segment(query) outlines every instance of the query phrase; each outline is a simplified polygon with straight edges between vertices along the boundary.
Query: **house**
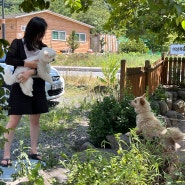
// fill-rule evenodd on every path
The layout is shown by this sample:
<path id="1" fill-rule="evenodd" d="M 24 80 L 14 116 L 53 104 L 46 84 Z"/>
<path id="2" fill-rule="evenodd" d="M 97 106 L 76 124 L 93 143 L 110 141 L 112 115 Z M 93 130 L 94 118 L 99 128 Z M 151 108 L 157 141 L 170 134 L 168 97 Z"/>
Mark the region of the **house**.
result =
<path id="1" fill-rule="evenodd" d="M 5 20 L 1 19 L 0 18 L 0 22 L 1 26 L 4 20 L 5 22 L 5 39 L 9 41 L 10 44 L 14 38 L 21 38 L 24 36 L 24 32 L 27 24 L 32 17 L 38 16 L 44 18 L 48 24 L 48 28 L 44 38 L 43 41 L 46 44 L 50 47 L 57 51 L 66 51 L 70 48 L 67 44 L 66 40 L 72 32 L 74 30 L 76 33 L 78 37 L 80 43 L 79 48 L 75 50 L 75 52 L 84 53 L 86 53 L 90 48 L 90 29 L 95 28 L 92 26 L 84 23 L 73 19 L 53 12 L 48 10 L 43 10 L 45 11 L 41 11 L 29 13 L 18 15 L 9 15 L 5 16 Z M 1 34 L 1 39 L 2 37 L 2 31 Z"/>

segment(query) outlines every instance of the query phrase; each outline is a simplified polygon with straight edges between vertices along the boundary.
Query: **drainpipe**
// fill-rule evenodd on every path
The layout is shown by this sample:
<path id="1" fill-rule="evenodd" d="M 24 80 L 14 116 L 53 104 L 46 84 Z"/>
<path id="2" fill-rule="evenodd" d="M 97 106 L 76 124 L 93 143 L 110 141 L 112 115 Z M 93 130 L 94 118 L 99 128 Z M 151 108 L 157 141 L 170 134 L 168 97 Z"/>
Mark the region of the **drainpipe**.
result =
<path id="1" fill-rule="evenodd" d="M 5 24 L 4 11 L 4 0 L 2 0 L 2 38 L 5 39 Z"/>

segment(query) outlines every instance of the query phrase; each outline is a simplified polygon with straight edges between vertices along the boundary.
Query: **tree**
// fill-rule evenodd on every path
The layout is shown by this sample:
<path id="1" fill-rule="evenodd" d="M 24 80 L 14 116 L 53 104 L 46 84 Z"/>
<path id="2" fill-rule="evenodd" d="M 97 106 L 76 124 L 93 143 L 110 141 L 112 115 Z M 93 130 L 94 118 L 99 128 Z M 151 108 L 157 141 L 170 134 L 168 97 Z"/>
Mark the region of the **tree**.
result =
<path id="1" fill-rule="evenodd" d="M 71 17 L 72 13 L 71 15 L 70 8 L 66 7 L 64 0 L 53 0 L 55 1 L 51 1 L 50 4 L 49 10 L 50 10 L 59 14 L 61 14 L 65 16 Z"/>
<path id="2" fill-rule="evenodd" d="M 75 11 L 72 15 L 72 19 L 73 18 L 80 21 L 93 26 L 95 27 L 91 32 L 92 34 L 101 33 L 106 33 L 106 31 L 103 27 L 103 25 L 107 22 L 110 15 L 107 4 L 103 1 L 105 0 L 94 0 L 93 3 L 86 12 L 82 12 L 76 13 Z"/>
<path id="3" fill-rule="evenodd" d="M 72 32 L 67 39 L 67 44 L 70 48 L 72 53 L 74 53 L 75 50 L 79 47 L 78 36 L 77 36 L 75 31 L 73 30 Z"/>
<path id="4" fill-rule="evenodd" d="M 185 25 L 185 17 L 184 13 L 185 9 L 185 4 L 183 0 L 131 0 L 133 1 L 127 0 L 110 0 L 104 0 L 110 12 L 110 16 L 104 28 L 109 31 L 113 32 L 118 36 L 123 35 L 129 38 L 138 40 L 136 39 L 145 38 L 146 35 L 153 35 L 152 40 L 151 38 L 152 45 L 162 45 L 169 40 L 168 35 L 176 35 L 174 42 L 178 42 L 181 43 L 185 41 L 184 30 L 182 25 Z M 79 13 L 80 11 L 85 12 L 93 5 L 93 0 L 64 0 L 65 6 L 70 8 L 71 14 L 75 12 Z M 46 0 L 34 0 L 36 1 L 29 0 L 25 0 L 20 4 L 20 8 L 27 12 L 35 9 L 35 7 L 39 7 L 41 9 L 48 8 L 50 3 Z M 149 38 L 147 43 L 149 48 L 151 45 L 150 40 Z M 184 24 L 180 25 L 182 24 L 184 20 Z"/>
<path id="5" fill-rule="evenodd" d="M 185 40 L 183 27 L 182 29 L 181 24 L 184 18 L 183 13 L 185 9 L 185 5 L 181 2 L 177 2 L 176 0 L 135 0 L 133 1 L 125 0 L 123 4 L 121 0 L 117 0 L 114 4 L 112 0 L 107 0 L 107 2 L 111 4 L 111 15 L 105 27 L 105 28 L 109 30 L 113 30 L 118 35 L 124 35 L 129 38 L 138 40 L 139 38 L 148 39 L 147 45 L 151 50 L 153 45 L 161 46 L 165 44 L 169 39 L 168 35 L 174 34 L 178 34 L 174 41 L 182 42 Z M 147 38 L 146 36 L 151 36 Z"/>
<path id="6" fill-rule="evenodd" d="M 37 7 L 38 8 L 41 10 L 46 9 L 48 9 L 50 5 L 50 1 L 48 0 L 23 0 L 21 4 L 19 5 L 20 9 L 21 9 L 25 12 L 28 12 L 35 11 Z M 91 4 L 92 6 L 93 0 L 64 0 L 65 5 L 70 8 L 72 14 L 74 12 L 87 11 L 87 9 L 88 9 Z M 52 0 L 54 1 L 56 0 Z"/>

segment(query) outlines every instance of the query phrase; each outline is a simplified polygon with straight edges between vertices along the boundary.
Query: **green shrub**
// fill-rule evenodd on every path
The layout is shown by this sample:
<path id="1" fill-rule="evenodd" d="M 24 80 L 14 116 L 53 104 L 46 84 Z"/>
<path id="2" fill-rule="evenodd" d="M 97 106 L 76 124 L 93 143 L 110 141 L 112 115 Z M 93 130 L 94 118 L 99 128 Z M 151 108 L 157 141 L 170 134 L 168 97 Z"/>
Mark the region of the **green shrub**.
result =
<path id="1" fill-rule="evenodd" d="M 140 41 L 132 40 L 128 40 L 126 43 L 125 41 L 120 43 L 119 46 L 119 51 L 122 52 L 128 53 L 129 52 L 136 52 L 143 53 L 147 53 L 149 49 L 147 47 L 143 41 L 139 40 Z"/>
<path id="2" fill-rule="evenodd" d="M 0 119 L 3 123 L 4 122 L 6 121 L 6 116 L 4 112 L 4 108 L 6 108 L 7 104 L 6 106 L 7 99 L 5 95 L 5 89 L 2 87 L 4 82 L 3 77 L 2 75 L 4 70 L 3 69 L 0 65 L 0 98 L 1 96 L 0 101 Z M 9 131 L 9 130 L 5 128 L 1 125 L 0 126 L 0 148 L 2 148 L 3 147 L 5 142 L 8 141 L 4 138 L 3 134 Z M 0 56 L 2 55 L 0 52 Z"/>
<path id="3" fill-rule="evenodd" d="M 134 128 L 136 126 L 135 122 L 136 116 L 134 109 L 129 104 L 129 100 L 133 99 L 133 97 L 131 96 L 125 96 L 124 100 L 120 103 L 115 97 L 111 95 L 111 96 L 108 97 L 104 97 L 102 101 L 97 100 L 92 106 L 91 113 L 90 111 L 89 118 L 90 122 L 89 123 L 89 128 L 88 133 L 90 134 L 90 138 L 94 145 L 98 147 L 101 146 L 101 141 L 106 140 L 106 136 L 118 133 L 124 133 L 128 132 L 130 128 Z"/>
<path id="4" fill-rule="evenodd" d="M 108 153 L 103 153 L 99 151 L 93 150 L 86 150 L 86 152 L 80 153 L 75 154 L 72 159 L 66 160 L 62 162 L 67 169 L 69 169 L 68 177 L 65 185 L 126 185 L 139 185 L 160 184 L 159 179 L 160 175 L 159 173 L 159 169 L 163 162 L 162 158 L 158 157 L 157 155 L 153 155 L 147 147 L 149 145 L 151 147 L 155 147 L 155 151 L 158 150 L 157 145 L 153 145 L 149 142 L 148 145 L 142 143 L 136 135 L 133 136 L 135 137 L 131 142 L 131 148 L 127 151 L 122 149 L 120 143 L 124 141 L 119 140 L 119 135 L 117 138 L 120 145 L 118 152 L 119 155 L 115 155 Z"/>

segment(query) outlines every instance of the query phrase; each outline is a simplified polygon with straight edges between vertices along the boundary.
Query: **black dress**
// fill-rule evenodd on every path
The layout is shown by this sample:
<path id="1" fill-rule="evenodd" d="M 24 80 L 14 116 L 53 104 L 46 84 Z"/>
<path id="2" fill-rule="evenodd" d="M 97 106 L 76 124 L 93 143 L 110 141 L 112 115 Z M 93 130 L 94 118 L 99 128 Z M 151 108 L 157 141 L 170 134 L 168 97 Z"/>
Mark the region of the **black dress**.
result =
<path id="1" fill-rule="evenodd" d="M 45 92 L 45 81 L 38 77 L 39 78 L 33 78 L 33 97 L 27 96 L 23 93 L 20 87 L 19 83 L 14 83 L 12 86 L 10 93 L 8 111 L 8 115 L 14 115 L 33 114 L 37 114 L 44 113 L 48 112 L 48 105 Z M 15 69 L 18 66 L 24 66 L 24 60 L 26 59 L 26 55 L 23 44 L 22 39 L 16 39 L 11 43 L 5 62 L 9 65 L 13 65 Z M 43 45 L 44 48 L 47 45 Z"/>

